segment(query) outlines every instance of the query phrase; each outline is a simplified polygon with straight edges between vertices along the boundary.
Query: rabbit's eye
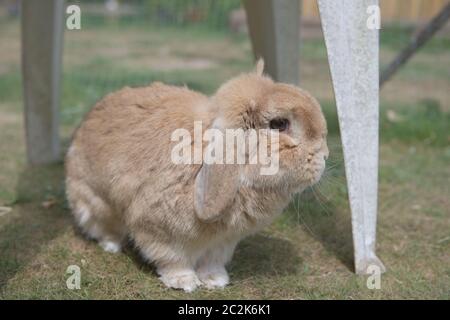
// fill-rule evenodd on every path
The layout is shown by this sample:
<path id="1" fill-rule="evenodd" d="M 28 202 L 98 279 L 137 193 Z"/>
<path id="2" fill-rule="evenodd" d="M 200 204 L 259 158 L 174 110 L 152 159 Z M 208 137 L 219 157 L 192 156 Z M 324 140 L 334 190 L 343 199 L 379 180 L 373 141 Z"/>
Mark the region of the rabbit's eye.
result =
<path id="1" fill-rule="evenodd" d="M 272 119 L 269 124 L 270 128 L 271 129 L 278 130 L 281 132 L 282 132 L 288 129 L 289 125 L 289 120 L 284 118 L 274 118 L 276 119 Z"/>

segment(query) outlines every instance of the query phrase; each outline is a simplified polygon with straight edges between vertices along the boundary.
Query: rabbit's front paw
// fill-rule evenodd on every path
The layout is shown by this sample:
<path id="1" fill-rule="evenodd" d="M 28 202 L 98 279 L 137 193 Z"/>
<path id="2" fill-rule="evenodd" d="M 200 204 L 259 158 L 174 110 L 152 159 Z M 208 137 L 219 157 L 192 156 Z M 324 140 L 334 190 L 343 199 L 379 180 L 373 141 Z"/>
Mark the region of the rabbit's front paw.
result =
<path id="1" fill-rule="evenodd" d="M 200 280 L 206 288 L 210 289 L 223 288 L 229 283 L 229 277 L 227 272 L 224 267 L 217 267 L 213 268 L 202 268 L 197 271 L 198 276 Z"/>
<path id="2" fill-rule="evenodd" d="M 111 253 L 117 253 L 121 251 L 121 246 L 119 242 L 110 241 L 104 240 L 105 241 L 100 241 L 100 245 L 104 250 L 105 251 Z"/>
<path id="3" fill-rule="evenodd" d="M 193 270 L 172 270 L 170 271 L 166 271 L 160 272 L 161 276 L 160 275 L 160 280 L 168 287 L 178 289 L 182 289 L 186 292 L 191 292 L 195 290 L 199 286 L 202 284 Z"/>

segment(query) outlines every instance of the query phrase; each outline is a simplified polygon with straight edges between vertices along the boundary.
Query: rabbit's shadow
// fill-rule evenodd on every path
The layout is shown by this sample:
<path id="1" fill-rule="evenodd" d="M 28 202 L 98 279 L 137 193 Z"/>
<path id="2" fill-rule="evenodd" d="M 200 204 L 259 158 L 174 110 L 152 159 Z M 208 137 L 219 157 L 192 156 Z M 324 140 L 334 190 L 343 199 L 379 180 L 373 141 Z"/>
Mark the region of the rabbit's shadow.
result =
<path id="1" fill-rule="evenodd" d="M 270 277 L 291 274 L 295 274 L 302 263 L 302 259 L 297 254 L 293 245 L 288 241 L 283 239 L 272 237 L 264 233 L 259 233 L 245 239 L 239 243 L 236 249 L 231 262 L 227 268 L 232 278 L 239 280 L 255 276 L 259 276 Z M 157 276 L 156 269 L 153 264 L 147 263 L 144 259 L 134 247 L 130 240 L 125 249 L 125 253 L 130 257 L 141 271 Z"/>
<path id="2" fill-rule="evenodd" d="M 333 254 L 349 271 L 354 271 L 353 260 L 354 262 L 351 218 L 348 213 L 349 209 L 343 210 L 334 205 L 333 201 L 329 201 L 325 202 L 317 197 L 313 191 L 309 190 L 296 197 L 287 210 L 286 214 L 296 221 L 302 228 L 314 238 L 321 243 L 325 250 Z M 296 208 L 294 204 L 296 200 L 305 204 L 300 208 Z"/>
<path id="3" fill-rule="evenodd" d="M 285 239 L 273 237 L 263 232 L 244 239 L 237 247 L 232 261 L 228 269 L 230 270 L 231 276 L 237 280 L 241 280 L 249 277 L 258 276 L 270 277 L 287 275 L 292 274 L 296 274 L 303 261 L 298 255 L 293 244 Z"/>

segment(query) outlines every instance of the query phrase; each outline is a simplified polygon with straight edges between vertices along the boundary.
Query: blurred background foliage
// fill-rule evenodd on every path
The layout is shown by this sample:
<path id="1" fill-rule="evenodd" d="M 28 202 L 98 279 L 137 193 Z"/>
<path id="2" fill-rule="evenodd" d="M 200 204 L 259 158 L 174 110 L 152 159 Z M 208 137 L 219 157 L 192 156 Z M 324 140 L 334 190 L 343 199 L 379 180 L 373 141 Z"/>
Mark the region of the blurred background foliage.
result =
<path id="1" fill-rule="evenodd" d="M 69 2 L 83 6 L 83 23 L 92 24 L 100 24 L 113 21 L 120 24 L 139 23 L 145 23 L 151 26 L 180 26 L 199 25 L 210 28 L 222 30 L 227 28 L 229 16 L 230 12 L 241 6 L 241 0 L 214 1 L 202 0 L 139 0 L 117 1 L 113 0 L 109 1 L 99 0 L 82 0 Z"/>

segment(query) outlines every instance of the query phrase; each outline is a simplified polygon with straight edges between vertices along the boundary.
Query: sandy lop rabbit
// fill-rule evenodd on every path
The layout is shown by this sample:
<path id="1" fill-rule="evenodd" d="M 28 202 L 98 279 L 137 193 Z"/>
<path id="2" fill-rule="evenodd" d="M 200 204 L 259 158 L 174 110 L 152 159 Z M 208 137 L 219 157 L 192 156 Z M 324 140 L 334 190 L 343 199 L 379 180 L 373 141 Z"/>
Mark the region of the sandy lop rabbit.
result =
<path id="1" fill-rule="evenodd" d="M 78 225 L 87 236 L 96 240 L 106 251 L 118 252 L 127 237 L 131 238 L 144 258 L 154 264 L 162 282 L 169 287 L 192 291 L 201 285 L 211 288 L 222 288 L 230 282 L 225 266 L 230 260 L 237 243 L 244 237 L 257 231 L 271 222 L 288 204 L 292 196 L 318 181 L 323 173 L 328 152 L 326 141 L 326 124 L 318 102 L 309 94 L 296 86 L 274 82 L 262 74 L 263 64 L 260 60 L 255 71 L 236 77 L 222 85 L 211 98 L 185 88 L 156 83 L 140 88 L 125 88 L 106 96 L 93 107 L 75 133 L 66 157 L 66 190 L 69 203 Z M 204 129 L 214 127 L 222 130 L 230 128 L 279 130 L 279 169 L 276 175 L 260 175 L 259 164 L 174 164 L 171 160 L 171 151 L 174 145 L 171 135 L 174 130 L 184 128 L 193 133 L 195 121 L 201 121 Z"/>

